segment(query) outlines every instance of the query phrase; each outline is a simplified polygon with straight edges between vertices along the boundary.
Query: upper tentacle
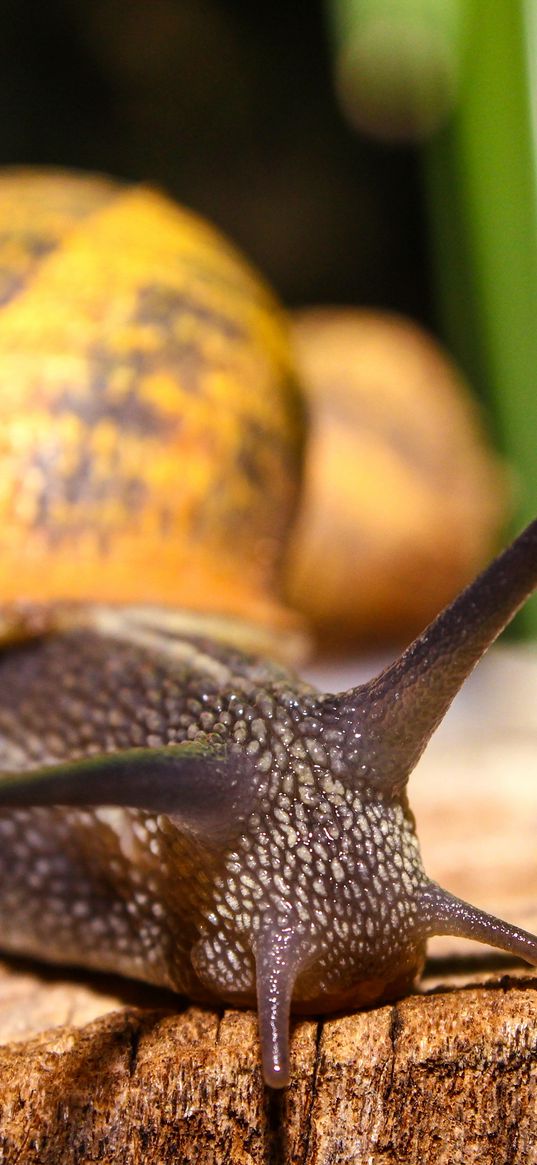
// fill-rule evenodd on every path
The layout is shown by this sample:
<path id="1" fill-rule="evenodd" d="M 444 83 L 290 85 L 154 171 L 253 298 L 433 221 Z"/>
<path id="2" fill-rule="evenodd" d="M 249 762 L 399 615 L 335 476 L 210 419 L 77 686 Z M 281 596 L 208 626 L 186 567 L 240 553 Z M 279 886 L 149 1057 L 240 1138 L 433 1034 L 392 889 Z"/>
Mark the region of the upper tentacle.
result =
<path id="1" fill-rule="evenodd" d="M 22 772 L 0 772 L 0 808 L 56 805 L 71 806 L 125 806 L 168 815 L 181 823 L 182 827 L 207 839 L 230 841 L 251 808 L 255 790 L 254 782 L 243 779 L 241 759 L 213 741 L 200 739 L 156 749 L 146 748 L 132 749 L 83 758 L 54 765 L 46 765 Z"/>
<path id="2" fill-rule="evenodd" d="M 389 790 L 405 783 L 432 734 L 444 716 L 454 697 L 479 660 L 537 585 L 537 520 L 534 520 L 509 547 L 494 560 L 424 631 L 397 660 L 372 681 L 325 701 L 324 719 L 334 718 L 345 733 L 348 760 L 355 762 L 368 780 Z"/>

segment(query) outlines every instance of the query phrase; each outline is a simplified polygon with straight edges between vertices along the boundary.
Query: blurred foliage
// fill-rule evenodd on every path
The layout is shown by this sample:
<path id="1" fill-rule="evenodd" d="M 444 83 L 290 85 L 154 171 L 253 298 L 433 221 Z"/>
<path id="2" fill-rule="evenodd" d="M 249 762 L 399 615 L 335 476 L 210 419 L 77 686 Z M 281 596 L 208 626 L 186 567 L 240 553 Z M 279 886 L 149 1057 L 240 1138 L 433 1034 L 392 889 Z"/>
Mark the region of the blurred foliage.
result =
<path id="1" fill-rule="evenodd" d="M 358 129 L 388 142 L 425 141 L 444 124 L 454 109 L 458 97 L 461 68 L 461 48 L 468 5 L 465 0 L 330 0 L 328 8 L 331 18 L 335 64 L 335 80 L 342 104 L 350 120 Z"/>

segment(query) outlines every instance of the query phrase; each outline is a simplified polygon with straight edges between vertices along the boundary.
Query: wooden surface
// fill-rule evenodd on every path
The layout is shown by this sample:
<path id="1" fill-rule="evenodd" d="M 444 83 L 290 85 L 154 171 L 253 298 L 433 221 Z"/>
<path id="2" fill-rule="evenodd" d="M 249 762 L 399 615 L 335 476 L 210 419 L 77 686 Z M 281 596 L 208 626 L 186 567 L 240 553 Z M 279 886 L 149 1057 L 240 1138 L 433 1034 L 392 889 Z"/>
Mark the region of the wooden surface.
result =
<path id="1" fill-rule="evenodd" d="M 172 996 L 118 981 L 40 971 L 31 965 L 0 964 L 0 1165 L 68 1165 L 85 1162 L 163 1165 L 173 1162 L 326 1165 L 472 1164 L 517 1165 L 537 1163 L 537 973 L 474 944 L 439 938 L 431 944 L 431 957 L 419 993 L 396 1004 L 321 1022 L 299 1021 L 292 1028 L 292 1085 L 285 1094 L 271 1094 L 261 1085 L 255 1014 L 182 1007 Z M 480 668 L 422 761 L 411 782 L 411 802 L 417 814 L 426 869 L 451 891 L 537 931 L 537 668 L 534 655 L 502 654 Z"/>

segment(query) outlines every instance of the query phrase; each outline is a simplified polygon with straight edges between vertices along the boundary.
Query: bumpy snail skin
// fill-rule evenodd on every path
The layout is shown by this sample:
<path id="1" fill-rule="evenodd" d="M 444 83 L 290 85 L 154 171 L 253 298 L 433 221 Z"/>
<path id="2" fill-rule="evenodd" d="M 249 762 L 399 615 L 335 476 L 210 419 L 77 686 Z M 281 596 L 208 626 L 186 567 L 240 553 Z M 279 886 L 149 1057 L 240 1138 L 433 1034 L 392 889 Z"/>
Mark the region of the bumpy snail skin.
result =
<path id="1" fill-rule="evenodd" d="M 456 899 L 426 878 L 406 794 L 407 777 L 464 679 L 537 583 L 537 525 L 536 521 L 375 680 L 339 695 L 322 695 L 277 666 L 246 655 L 225 643 L 199 635 L 171 635 L 155 616 L 131 607 L 110 619 L 103 608 L 6 608 L 3 613 L 4 652 L 0 659 L 0 930 L 3 948 L 55 961 L 108 969 L 168 986 L 197 999 L 258 1005 L 265 1080 L 275 1088 L 288 1083 L 288 1010 L 319 1013 L 396 996 L 408 989 L 422 965 L 427 937 L 442 932 L 484 940 L 537 964 L 537 939 Z"/>

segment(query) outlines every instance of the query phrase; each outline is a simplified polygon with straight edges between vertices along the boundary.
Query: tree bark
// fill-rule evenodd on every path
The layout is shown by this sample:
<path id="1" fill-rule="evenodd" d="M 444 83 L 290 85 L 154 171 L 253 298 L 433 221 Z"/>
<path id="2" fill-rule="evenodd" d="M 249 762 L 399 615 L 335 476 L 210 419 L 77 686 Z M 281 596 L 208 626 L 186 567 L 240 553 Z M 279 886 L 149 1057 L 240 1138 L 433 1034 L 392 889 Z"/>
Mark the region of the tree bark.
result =
<path id="1" fill-rule="evenodd" d="M 184 1006 L 174 996 L 117 980 L 47 971 L 12 962 L 0 965 L 0 1165 L 80 1165 L 93 1162 L 158 1165 L 195 1162 L 199 1165 L 315 1165 L 441 1165 L 530 1165 L 537 1162 L 537 976 L 476 944 L 436 939 L 420 992 L 392 1005 L 318 1022 L 300 1020 L 292 1028 L 292 1082 L 283 1094 L 270 1093 L 262 1084 L 255 1013 Z M 531 929 L 537 929 L 537 870 L 534 821 L 537 812 L 535 722 L 521 709 L 525 696 L 511 683 L 511 713 L 492 708 L 487 731 L 470 703 L 431 749 L 411 784 L 427 871 L 454 892 Z"/>

